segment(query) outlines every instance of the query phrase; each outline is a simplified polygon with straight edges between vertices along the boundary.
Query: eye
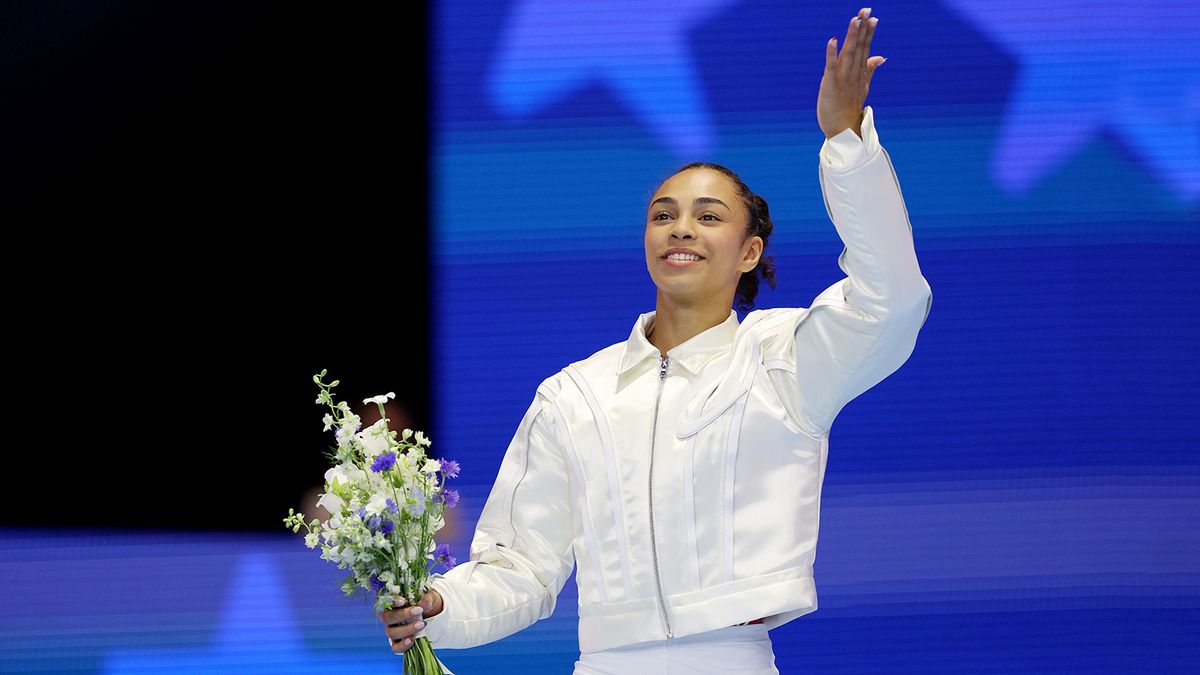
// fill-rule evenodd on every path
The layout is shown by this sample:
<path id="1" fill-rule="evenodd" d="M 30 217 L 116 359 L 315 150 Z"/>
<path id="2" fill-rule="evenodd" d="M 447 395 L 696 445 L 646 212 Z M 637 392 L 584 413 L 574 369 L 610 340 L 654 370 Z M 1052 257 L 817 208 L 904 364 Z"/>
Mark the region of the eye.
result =
<path id="1" fill-rule="evenodd" d="M 669 216 L 669 212 L 659 212 L 659 213 L 655 215 L 652 219 L 653 220 L 660 220 L 659 216 L 661 216 L 665 215 Z"/>
<path id="2" fill-rule="evenodd" d="M 719 219 L 715 214 L 711 213 L 706 213 L 701 216 L 702 219 L 707 216 L 713 216 L 714 220 L 719 220 Z"/>

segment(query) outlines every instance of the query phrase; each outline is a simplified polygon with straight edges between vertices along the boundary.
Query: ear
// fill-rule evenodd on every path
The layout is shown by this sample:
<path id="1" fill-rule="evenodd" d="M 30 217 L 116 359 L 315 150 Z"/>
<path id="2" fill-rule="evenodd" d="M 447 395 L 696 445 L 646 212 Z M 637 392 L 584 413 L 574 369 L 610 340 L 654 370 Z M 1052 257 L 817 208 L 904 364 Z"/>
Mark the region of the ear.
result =
<path id="1" fill-rule="evenodd" d="M 742 258 L 739 262 L 738 269 L 743 273 L 754 270 L 757 266 L 763 250 L 764 246 L 762 238 L 757 235 L 750 237 L 744 246 L 744 250 Z"/>

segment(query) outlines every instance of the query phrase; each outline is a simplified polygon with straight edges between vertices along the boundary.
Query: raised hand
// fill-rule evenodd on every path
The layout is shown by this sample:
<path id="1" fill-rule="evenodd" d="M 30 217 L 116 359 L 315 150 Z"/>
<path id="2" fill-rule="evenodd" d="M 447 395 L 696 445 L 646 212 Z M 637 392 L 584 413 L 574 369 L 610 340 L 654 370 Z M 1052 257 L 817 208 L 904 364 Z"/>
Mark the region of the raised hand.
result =
<path id="1" fill-rule="evenodd" d="M 887 59 L 880 56 L 869 56 L 871 42 L 878 19 L 870 16 L 871 8 L 865 7 L 851 20 L 840 56 L 837 52 L 837 37 L 831 38 L 827 44 L 825 70 L 821 81 L 817 104 L 817 113 L 819 125 L 827 138 L 832 138 L 849 127 L 861 138 L 860 126 L 870 81 L 875 69 Z"/>

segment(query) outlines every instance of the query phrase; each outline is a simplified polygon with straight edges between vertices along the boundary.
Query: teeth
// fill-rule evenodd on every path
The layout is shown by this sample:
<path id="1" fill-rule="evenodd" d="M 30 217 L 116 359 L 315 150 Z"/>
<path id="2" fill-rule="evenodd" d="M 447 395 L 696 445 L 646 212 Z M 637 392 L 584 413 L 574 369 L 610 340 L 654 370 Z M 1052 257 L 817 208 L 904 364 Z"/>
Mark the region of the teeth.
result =
<path id="1" fill-rule="evenodd" d="M 683 261 L 694 260 L 699 260 L 702 258 L 697 255 L 686 254 L 680 253 L 675 253 L 668 255 L 666 259 Z"/>

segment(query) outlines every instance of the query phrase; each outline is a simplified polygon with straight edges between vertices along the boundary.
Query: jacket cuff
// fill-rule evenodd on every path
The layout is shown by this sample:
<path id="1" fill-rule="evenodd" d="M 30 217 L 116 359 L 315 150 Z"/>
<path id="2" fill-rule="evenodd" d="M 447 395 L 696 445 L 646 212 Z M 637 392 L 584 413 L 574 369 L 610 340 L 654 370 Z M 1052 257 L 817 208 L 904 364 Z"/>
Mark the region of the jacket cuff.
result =
<path id="1" fill-rule="evenodd" d="M 823 165 L 834 171 L 851 171 L 863 164 L 878 151 L 880 144 L 873 122 L 873 110 L 871 106 L 865 106 L 860 127 L 861 138 L 849 127 L 833 137 L 826 139 L 820 150 L 820 160 Z"/>

